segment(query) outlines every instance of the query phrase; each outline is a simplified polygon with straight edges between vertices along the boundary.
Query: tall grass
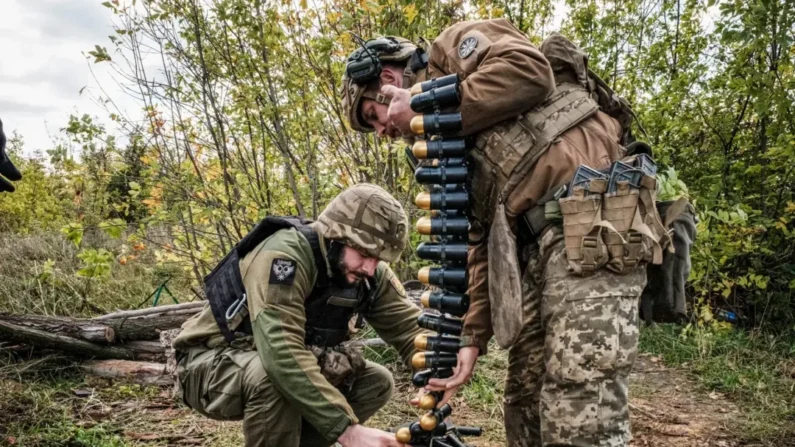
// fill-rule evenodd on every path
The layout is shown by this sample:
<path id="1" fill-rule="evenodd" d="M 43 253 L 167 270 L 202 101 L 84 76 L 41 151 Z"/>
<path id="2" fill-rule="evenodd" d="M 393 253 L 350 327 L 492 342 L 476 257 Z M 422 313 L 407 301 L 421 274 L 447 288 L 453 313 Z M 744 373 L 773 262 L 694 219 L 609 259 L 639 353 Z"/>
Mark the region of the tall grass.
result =
<path id="1" fill-rule="evenodd" d="M 78 276 L 77 272 L 82 268 L 82 262 L 78 257 L 79 250 L 60 233 L 49 232 L 22 236 L 0 233 L 0 312 L 19 314 L 57 315 L 78 317 L 95 315 L 120 309 L 126 309 L 151 305 L 151 300 L 146 300 L 157 287 L 169 278 L 168 287 L 179 300 L 187 301 L 196 299 L 189 287 L 187 277 L 179 266 L 157 263 L 154 251 L 148 248 L 136 254 L 136 258 L 123 265 L 118 261 L 122 253 L 132 251 L 118 240 L 112 239 L 101 233 L 86 234 L 81 247 L 101 248 L 110 251 L 115 257 L 108 278 L 89 278 Z M 169 299 L 165 294 L 163 300 Z"/>

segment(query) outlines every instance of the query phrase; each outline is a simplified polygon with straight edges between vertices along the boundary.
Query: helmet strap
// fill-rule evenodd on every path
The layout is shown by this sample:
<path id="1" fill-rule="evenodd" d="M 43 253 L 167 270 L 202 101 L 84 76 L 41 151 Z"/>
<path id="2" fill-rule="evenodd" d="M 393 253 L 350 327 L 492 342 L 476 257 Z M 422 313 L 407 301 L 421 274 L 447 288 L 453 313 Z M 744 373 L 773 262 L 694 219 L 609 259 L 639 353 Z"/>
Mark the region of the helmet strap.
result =
<path id="1" fill-rule="evenodd" d="M 387 96 L 379 92 L 377 93 L 365 91 L 362 95 L 362 97 L 373 100 L 380 104 L 384 104 L 389 105 L 391 102 L 391 97 L 387 97 Z"/>
<path id="2" fill-rule="evenodd" d="M 411 64 L 407 64 L 404 70 L 403 75 L 403 84 L 402 88 L 406 89 L 411 87 L 411 81 L 414 75 L 414 71 L 411 66 Z"/>

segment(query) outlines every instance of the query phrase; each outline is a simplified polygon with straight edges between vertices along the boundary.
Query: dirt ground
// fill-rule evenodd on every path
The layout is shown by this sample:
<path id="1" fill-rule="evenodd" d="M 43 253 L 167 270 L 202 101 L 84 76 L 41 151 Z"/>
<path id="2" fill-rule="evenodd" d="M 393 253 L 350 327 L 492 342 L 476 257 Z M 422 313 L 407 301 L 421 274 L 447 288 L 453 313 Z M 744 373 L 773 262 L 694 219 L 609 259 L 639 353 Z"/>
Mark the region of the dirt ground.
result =
<path id="1" fill-rule="evenodd" d="M 52 397 L 62 403 L 68 401 L 72 423 L 77 427 L 88 428 L 100 426 L 107 431 L 114 432 L 123 444 L 154 446 L 172 445 L 235 446 L 243 444 L 239 423 L 207 420 L 175 402 L 173 391 L 153 388 L 143 389 L 89 379 L 79 386 L 55 392 Z M 730 447 L 744 445 L 732 431 L 743 414 L 736 406 L 717 394 L 706 394 L 697 390 L 695 383 L 685 374 L 675 369 L 665 367 L 659 359 L 642 354 L 632 376 L 631 407 L 634 438 L 632 446 L 690 447 L 703 446 Z M 481 425 L 485 432 L 483 437 L 466 439 L 471 445 L 481 447 L 504 446 L 502 407 L 498 399 L 486 402 L 461 395 L 454 401 L 454 423 L 461 425 Z M 406 371 L 397 371 L 398 390 L 392 401 L 367 424 L 385 429 L 416 419 L 419 414 L 405 403 L 413 393 Z M 0 382 L 0 396 L 13 396 L 25 386 L 21 383 L 5 380 Z M 14 405 L 26 405 L 24 400 L 17 402 L 5 402 L 6 416 L 13 418 Z M 26 445 L 12 435 L 0 440 L 0 445 Z M 494 376 L 496 384 L 503 378 Z M 496 388 L 494 395 L 498 396 L 501 390 Z"/>
<path id="2" fill-rule="evenodd" d="M 705 393 L 698 391 L 694 382 L 681 372 L 664 366 L 658 358 L 642 354 L 635 366 L 631 379 L 631 410 L 634 440 L 631 445 L 635 446 L 686 447 L 714 446 L 719 447 L 732 447 L 741 445 L 740 440 L 732 432 L 742 414 L 736 406 L 717 393 Z"/>

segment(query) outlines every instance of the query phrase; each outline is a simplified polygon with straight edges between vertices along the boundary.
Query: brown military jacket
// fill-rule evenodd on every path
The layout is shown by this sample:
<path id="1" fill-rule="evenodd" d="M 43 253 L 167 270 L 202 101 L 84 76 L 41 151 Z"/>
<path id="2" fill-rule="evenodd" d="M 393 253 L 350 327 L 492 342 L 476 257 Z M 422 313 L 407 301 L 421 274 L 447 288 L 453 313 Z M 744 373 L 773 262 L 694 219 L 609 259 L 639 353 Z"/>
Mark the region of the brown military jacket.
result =
<path id="1" fill-rule="evenodd" d="M 555 80 L 549 63 L 540 51 L 531 44 L 527 37 L 505 19 L 460 22 L 447 29 L 433 42 L 430 52 L 427 77 L 434 78 L 457 72 L 461 78 L 461 110 L 464 133 L 468 135 L 488 131 L 492 125 L 525 113 L 542 102 L 555 90 Z M 516 219 L 533 206 L 548 190 L 569 180 L 579 165 L 584 164 L 600 170 L 624 155 L 624 149 L 619 143 L 621 129 L 617 121 L 602 112 L 598 113 L 564 134 L 547 150 L 527 176 L 507 199 L 506 209 L 516 229 Z M 488 294 L 488 269 L 487 228 L 478 228 L 473 231 L 468 263 L 470 276 L 469 293 L 471 302 L 462 337 L 466 345 L 479 346 L 484 353 L 492 332 Z"/>

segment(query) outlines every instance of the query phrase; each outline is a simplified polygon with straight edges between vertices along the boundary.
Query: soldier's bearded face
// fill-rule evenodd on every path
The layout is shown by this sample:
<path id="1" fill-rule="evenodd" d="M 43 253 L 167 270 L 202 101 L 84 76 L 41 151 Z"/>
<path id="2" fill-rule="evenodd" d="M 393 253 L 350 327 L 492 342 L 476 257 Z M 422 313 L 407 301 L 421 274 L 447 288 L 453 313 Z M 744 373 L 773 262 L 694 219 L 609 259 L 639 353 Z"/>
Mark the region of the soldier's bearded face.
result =
<path id="1" fill-rule="evenodd" d="M 368 277 L 374 277 L 379 260 L 376 258 L 368 256 L 351 247 L 345 245 L 342 249 L 337 266 L 339 271 L 344 277 L 348 284 L 355 284 Z"/>

